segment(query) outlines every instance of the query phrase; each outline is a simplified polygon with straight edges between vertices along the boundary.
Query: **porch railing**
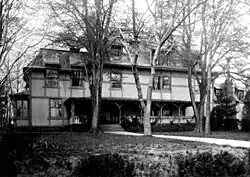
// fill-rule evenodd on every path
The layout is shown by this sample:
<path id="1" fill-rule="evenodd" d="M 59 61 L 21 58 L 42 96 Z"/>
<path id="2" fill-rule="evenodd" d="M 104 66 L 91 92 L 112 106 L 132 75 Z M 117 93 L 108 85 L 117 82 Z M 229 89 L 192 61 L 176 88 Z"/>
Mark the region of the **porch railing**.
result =
<path id="1" fill-rule="evenodd" d="M 167 124 L 173 123 L 176 124 L 191 123 L 195 123 L 195 119 L 191 116 L 152 116 L 151 115 L 150 120 L 151 123 L 157 121 L 157 123 L 164 124 L 164 123 Z M 143 123 L 143 118 L 140 118 L 140 122 Z"/>

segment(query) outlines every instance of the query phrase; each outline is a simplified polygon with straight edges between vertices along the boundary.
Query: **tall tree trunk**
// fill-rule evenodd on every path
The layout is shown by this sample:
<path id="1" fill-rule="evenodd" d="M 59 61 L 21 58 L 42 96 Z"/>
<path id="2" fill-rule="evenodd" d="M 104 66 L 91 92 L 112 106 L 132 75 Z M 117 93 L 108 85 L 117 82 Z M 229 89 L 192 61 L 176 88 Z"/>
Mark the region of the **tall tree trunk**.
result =
<path id="1" fill-rule="evenodd" d="M 98 125 L 99 123 L 99 116 L 101 107 L 102 91 L 102 87 L 103 75 L 102 77 L 103 71 L 103 63 L 105 52 L 104 53 L 105 49 L 104 46 L 101 46 L 100 56 L 98 58 L 97 56 L 98 66 L 94 65 L 92 73 L 93 73 L 93 75 L 92 79 L 93 85 L 90 87 L 91 91 L 92 109 L 92 117 L 91 128 L 89 132 L 92 133 L 96 134 L 99 133 Z"/>
<path id="2" fill-rule="evenodd" d="M 149 84 L 147 90 L 147 100 L 146 104 L 147 103 L 145 108 L 144 109 L 144 135 L 148 136 L 152 135 L 150 121 L 151 110 L 152 100 L 152 96 L 153 84 L 155 76 L 155 67 L 153 62 L 152 60 L 151 68 L 151 72 L 149 80 Z"/>
<path id="3" fill-rule="evenodd" d="M 210 96 L 211 92 L 210 88 L 211 82 L 211 65 L 209 61 L 208 68 L 207 83 L 207 96 L 206 111 L 206 117 L 205 130 L 205 134 L 209 134 L 211 133 L 210 126 L 210 105 L 211 100 Z"/>
<path id="4" fill-rule="evenodd" d="M 134 59 L 131 63 L 133 76 L 134 76 L 135 83 L 137 91 L 138 97 L 140 104 L 142 110 L 144 111 L 145 107 L 145 103 L 143 99 L 143 95 L 140 81 L 139 77 L 139 73 L 137 67 L 137 61 L 138 57 L 137 53 L 134 57 Z"/>
<path id="5" fill-rule="evenodd" d="M 195 125 L 194 132 L 197 132 L 199 128 L 199 126 L 198 126 L 200 121 L 198 109 L 195 101 L 195 94 L 193 90 L 192 77 L 192 66 L 189 66 L 188 69 L 188 82 L 189 92 L 191 100 L 191 103 L 193 108 L 195 120 Z"/>
<path id="6" fill-rule="evenodd" d="M 91 95 L 92 111 L 91 128 L 89 131 L 89 133 L 91 133 L 98 134 L 99 132 L 98 125 L 98 121 L 100 109 L 100 101 L 99 86 L 96 87 L 92 86 L 91 89 Z"/>
<path id="7" fill-rule="evenodd" d="M 206 95 L 206 91 L 202 89 L 200 91 L 200 98 L 199 113 L 199 121 L 198 128 L 198 132 L 202 133 L 203 131 L 203 125 L 204 109 Z"/>

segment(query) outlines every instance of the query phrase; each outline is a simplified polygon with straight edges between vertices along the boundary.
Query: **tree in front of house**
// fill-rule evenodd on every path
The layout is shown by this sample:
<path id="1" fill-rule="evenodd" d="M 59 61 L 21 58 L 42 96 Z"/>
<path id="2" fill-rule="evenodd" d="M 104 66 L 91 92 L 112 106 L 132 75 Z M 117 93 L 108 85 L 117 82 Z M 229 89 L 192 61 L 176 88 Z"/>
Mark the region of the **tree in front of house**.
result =
<path id="1" fill-rule="evenodd" d="M 242 130 L 245 131 L 249 131 L 250 129 L 250 90 L 248 90 L 245 96 L 244 103 L 244 105 L 242 115 Z"/>
<path id="2" fill-rule="evenodd" d="M 90 132 L 97 133 L 99 132 L 98 128 L 98 124 L 100 109 L 102 89 L 103 75 L 103 67 L 104 63 L 108 58 L 109 51 L 112 41 L 112 30 L 110 26 L 113 7 L 116 1 L 116 0 L 105 1 L 103 0 L 78 0 L 74 1 L 68 0 L 59 0 L 53 1 L 49 0 L 47 4 L 51 10 L 51 18 L 54 23 L 58 28 L 53 30 L 49 36 L 50 36 L 53 43 L 62 44 L 68 47 L 81 48 L 85 48 L 87 51 L 88 58 L 83 58 L 81 63 L 84 67 L 83 71 L 89 84 L 90 94 L 91 92 L 92 114 L 91 127 Z"/>
<path id="3" fill-rule="evenodd" d="M 4 98 L 6 102 L 0 106 L 1 112 L 5 111 L 5 113 L 0 115 L 1 122 L 8 122 L 10 117 L 9 111 L 10 107 L 10 103 L 8 100 L 8 95 L 12 93 L 14 89 L 14 85 L 20 88 L 20 83 L 18 82 L 20 79 L 22 74 L 21 72 L 21 67 L 27 60 L 27 55 L 31 52 L 29 51 L 39 44 L 43 38 L 31 41 L 31 38 L 35 36 L 36 32 L 34 28 L 36 26 L 32 23 L 32 19 L 37 15 L 37 11 L 36 6 L 30 7 L 26 0 L 0 0 L 0 98 L 3 99 Z M 15 90 L 19 92 L 19 89 Z M 2 125 L 1 128 L 5 128 Z"/>
<path id="4" fill-rule="evenodd" d="M 216 94 L 216 98 L 217 98 L 216 102 L 217 106 L 213 109 L 216 110 L 216 116 L 217 118 L 221 118 L 224 120 L 219 120 L 216 122 L 220 122 L 224 125 L 216 125 L 223 128 L 226 130 L 230 130 L 238 128 L 237 127 L 236 116 L 237 112 L 236 107 L 238 103 L 233 93 L 232 86 L 232 80 L 228 78 L 222 85 L 221 87 L 221 91 Z"/>
<path id="5" fill-rule="evenodd" d="M 243 51 L 241 50 L 245 44 L 240 35 L 242 34 L 242 30 L 237 24 L 237 20 L 240 15 L 235 9 L 239 8 L 239 2 L 234 0 L 229 1 L 223 0 L 218 1 L 208 0 L 198 8 L 194 13 L 196 15 L 190 15 L 183 24 L 183 31 L 182 36 L 183 46 L 185 53 L 184 57 L 187 61 L 188 65 L 188 82 L 191 101 L 195 116 L 196 122 L 195 132 L 204 132 L 203 123 L 204 125 L 203 118 L 206 115 L 205 130 L 206 135 L 210 133 L 210 119 L 211 91 L 211 86 L 216 77 L 211 72 L 221 63 L 239 56 Z M 195 95 L 194 85 L 197 85 L 199 89 L 199 93 L 200 97 L 197 99 Z M 184 15 L 189 12 L 191 8 L 195 4 L 191 3 L 184 10 Z M 194 57 L 193 53 L 197 53 Z M 199 104 L 195 103 L 199 100 Z"/>
<path id="6" fill-rule="evenodd" d="M 129 58 L 131 62 L 132 69 L 140 103 L 143 113 L 144 135 L 151 135 L 150 117 L 152 104 L 152 93 L 157 84 L 158 89 L 162 89 L 164 84 L 160 85 L 159 79 L 155 77 L 157 65 L 166 62 L 167 57 L 173 50 L 176 47 L 173 39 L 174 33 L 178 33 L 177 31 L 178 29 L 189 15 L 198 7 L 206 1 L 199 0 L 194 3 L 195 4 L 185 16 L 182 16 L 184 7 L 188 5 L 191 2 L 189 0 L 181 1 L 177 0 L 173 3 L 172 1 L 160 1 L 154 0 L 152 1 L 146 0 L 147 4 L 147 11 L 139 15 L 138 11 L 136 11 L 135 5 L 135 1 L 132 0 L 131 24 L 126 25 L 128 26 L 133 26 L 125 29 L 129 29 L 131 34 L 129 40 L 125 35 L 121 28 L 119 29 L 121 36 L 121 41 L 127 52 Z M 150 74 L 148 84 L 146 97 L 146 101 L 143 100 L 143 95 L 140 83 L 139 74 L 137 68 L 137 62 L 138 58 L 141 53 L 141 48 L 146 47 L 151 48 L 153 47 L 153 52 L 151 52 L 150 61 Z M 167 83 L 169 81 L 167 77 L 163 82 Z M 146 18 L 148 13 L 149 18 Z"/>

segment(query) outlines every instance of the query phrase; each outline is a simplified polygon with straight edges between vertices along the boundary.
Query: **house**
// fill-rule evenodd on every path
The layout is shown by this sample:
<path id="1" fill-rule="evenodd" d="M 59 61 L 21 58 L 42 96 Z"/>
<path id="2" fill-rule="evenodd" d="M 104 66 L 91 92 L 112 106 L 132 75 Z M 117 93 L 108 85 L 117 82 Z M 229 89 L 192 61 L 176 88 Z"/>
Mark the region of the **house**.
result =
<path id="1" fill-rule="evenodd" d="M 22 93 L 18 93 L 12 96 L 15 103 L 15 122 L 17 127 L 60 127 L 75 124 L 87 123 L 91 117 L 91 105 L 89 85 L 85 78 L 84 68 L 82 63 L 87 60 L 87 53 L 75 50 L 66 51 L 62 50 L 46 49 L 41 49 L 39 53 L 30 64 L 23 69 L 25 81 L 27 84 L 27 90 Z M 138 100 L 136 87 L 129 60 L 121 46 L 111 46 L 111 56 L 109 61 L 105 62 L 104 69 L 102 91 L 102 101 L 100 119 L 100 124 L 119 124 L 124 118 L 131 119 L 137 118 L 142 122 L 142 111 Z M 185 123 L 192 120 L 191 116 L 186 116 L 186 110 L 191 104 L 188 87 L 187 74 L 187 67 L 184 61 L 172 55 L 166 57 L 165 62 L 156 67 L 156 74 L 153 88 L 152 99 L 153 100 L 151 118 L 152 121 L 156 119 L 161 123 Z M 152 55 L 153 50 L 149 49 L 145 49 L 138 59 L 138 69 L 144 98 L 146 99 L 146 95 L 150 71 L 149 59 Z M 196 100 L 199 100 L 199 93 L 196 89 Z M 193 86 L 197 88 L 197 84 Z"/>

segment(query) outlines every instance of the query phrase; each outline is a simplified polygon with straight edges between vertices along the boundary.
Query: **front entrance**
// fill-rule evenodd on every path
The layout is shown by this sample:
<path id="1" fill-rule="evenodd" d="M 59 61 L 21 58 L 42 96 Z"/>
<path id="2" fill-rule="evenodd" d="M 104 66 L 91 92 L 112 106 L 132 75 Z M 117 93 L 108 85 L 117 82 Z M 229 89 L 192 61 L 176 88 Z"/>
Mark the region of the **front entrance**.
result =
<path id="1" fill-rule="evenodd" d="M 121 118 L 121 113 L 120 106 L 116 103 L 103 101 L 101 108 L 100 119 L 100 124 L 120 124 Z"/>

